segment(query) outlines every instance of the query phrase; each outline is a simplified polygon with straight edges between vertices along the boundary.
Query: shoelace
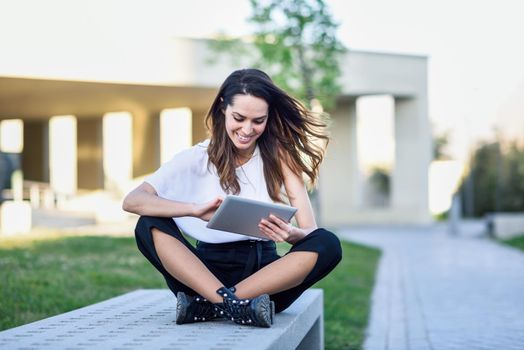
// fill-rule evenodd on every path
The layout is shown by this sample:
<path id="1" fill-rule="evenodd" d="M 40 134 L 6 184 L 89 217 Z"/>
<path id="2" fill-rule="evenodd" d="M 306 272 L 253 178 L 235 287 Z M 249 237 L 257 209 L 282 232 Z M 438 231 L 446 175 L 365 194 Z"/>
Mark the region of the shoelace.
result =
<path id="1" fill-rule="evenodd" d="M 225 297 L 224 300 L 224 304 L 229 312 L 231 319 L 235 322 L 241 324 L 251 324 L 253 321 L 253 311 L 250 307 L 251 299 L 237 300 Z"/>
<path id="2" fill-rule="evenodd" d="M 197 296 L 194 300 L 193 306 L 195 308 L 192 313 L 194 315 L 201 315 L 200 317 L 194 316 L 194 321 L 205 321 L 217 317 L 217 310 L 215 306 L 206 299 L 202 297 Z"/>
<path id="3" fill-rule="evenodd" d="M 251 300 L 249 299 L 243 299 L 245 300 L 238 299 L 234 293 L 237 290 L 233 287 L 229 289 L 223 287 L 217 290 L 217 292 L 223 299 L 224 311 L 229 318 L 233 321 L 239 324 L 251 324 L 253 321 L 253 311 L 249 307 Z"/>

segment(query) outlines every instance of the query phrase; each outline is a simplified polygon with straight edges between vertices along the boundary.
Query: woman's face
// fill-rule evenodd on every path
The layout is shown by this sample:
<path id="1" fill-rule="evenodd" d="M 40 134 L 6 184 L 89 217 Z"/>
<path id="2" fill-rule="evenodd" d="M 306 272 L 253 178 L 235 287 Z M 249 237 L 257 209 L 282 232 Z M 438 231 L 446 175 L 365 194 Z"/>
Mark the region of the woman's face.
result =
<path id="1" fill-rule="evenodd" d="M 256 141 L 262 134 L 266 128 L 268 117 L 268 103 L 263 99 L 249 95 L 238 94 L 233 97 L 231 105 L 227 105 L 225 112 L 225 124 L 228 135 L 239 152 L 245 155 L 250 155 L 254 150 L 256 146 Z"/>

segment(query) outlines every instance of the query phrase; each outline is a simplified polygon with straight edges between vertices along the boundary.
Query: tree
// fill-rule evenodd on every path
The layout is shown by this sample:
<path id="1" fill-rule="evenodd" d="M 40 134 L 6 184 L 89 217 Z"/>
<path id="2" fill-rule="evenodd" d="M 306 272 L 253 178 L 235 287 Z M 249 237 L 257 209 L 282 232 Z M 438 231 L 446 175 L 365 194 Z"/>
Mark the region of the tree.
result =
<path id="1" fill-rule="evenodd" d="M 500 141 L 489 143 L 481 143 L 474 153 L 470 162 L 470 172 L 464 180 L 460 190 L 466 200 L 468 195 L 473 195 L 473 210 L 472 215 L 478 217 L 491 212 L 511 212 L 524 211 L 524 147 L 519 147 L 517 143 L 504 144 Z M 473 194 L 468 194 L 465 187 L 469 182 L 473 190 Z"/>
<path id="2" fill-rule="evenodd" d="M 384 168 L 380 167 L 374 167 L 371 174 L 369 180 L 373 187 L 381 194 L 385 196 L 389 195 L 390 191 L 390 174 L 388 170 Z"/>
<path id="3" fill-rule="evenodd" d="M 319 112 L 333 108 L 342 88 L 337 81 L 340 75 L 339 58 L 346 50 L 336 36 L 338 25 L 334 21 L 323 0 L 251 0 L 252 14 L 248 21 L 254 25 L 254 36 L 252 45 L 256 48 L 254 58 L 252 52 L 241 40 L 228 38 L 223 36 L 211 43 L 211 48 L 218 53 L 227 52 L 233 55 L 234 63 L 238 64 L 245 57 L 251 60 L 250 66 L 262 69 L 270 75 L 276 84 L 303 102 L 314 111 Z M 320 219 L 320 200 L 316 190 L 310 189 L 311 200 L 317 214 Z"/>
<path id="4" fill-rule="evenodd" d="M 448 153 L 448 149 L 450 132 L 448 131 L 442 133 L 435 135 L 434 134 L 433 145 L 433 159 L 438 160 L 447 160 L 451 159 L 451 158 Z"/>
<path id="5" fill-rule="evenodd" d="M 342 89 L 337 80 L 341 73 L 338 63 L 339 56 L 346 51 L 336 36 L 338 25 L 332 18 L 323 0 L 250 0 L 253 15 L 247 20 L 255 26 L 253 44 L 256 48 L 257 54 L 252 60 L 251 65 L 266 71 L 279 86 L 303 101 L 311 108 L 319 102 L 327 111 L 334 106 L 336 97 Z M 222 37 L 212 45 L 215 51 L 224 52 L 247 53 L 246 48 L 242 49 L 239 40 Z"/>
<path id="6" fill-rule="evenodd" d="M 370 192 L 367 193 L 369 204 L 374 207 L 384 207 L 389 205 L 390 189 L 390 172 L 388 169 L 381 167 L 374 167 L 368 179 L 368 182 L 370 186 Z"/>

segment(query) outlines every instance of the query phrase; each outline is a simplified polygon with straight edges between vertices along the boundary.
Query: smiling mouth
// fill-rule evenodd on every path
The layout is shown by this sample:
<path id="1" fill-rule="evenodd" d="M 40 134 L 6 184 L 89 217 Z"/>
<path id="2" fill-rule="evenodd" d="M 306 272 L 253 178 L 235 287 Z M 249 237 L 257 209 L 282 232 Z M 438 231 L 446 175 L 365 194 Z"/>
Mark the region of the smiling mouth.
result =
<path id="1" fill-rule="evenodd" d="M 237 134 L 238 139 L 242 142 L 247 142 L 253 137 L 251 136 L 243 136 L 237 133 L 236 136 Z"/>

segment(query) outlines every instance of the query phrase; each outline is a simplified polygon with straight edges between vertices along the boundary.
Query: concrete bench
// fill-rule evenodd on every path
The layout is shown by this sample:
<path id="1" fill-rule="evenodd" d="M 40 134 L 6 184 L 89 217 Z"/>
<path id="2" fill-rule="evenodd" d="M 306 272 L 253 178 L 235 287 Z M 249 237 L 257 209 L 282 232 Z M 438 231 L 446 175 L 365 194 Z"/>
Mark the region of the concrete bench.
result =
<path id="1" fill-rule="evenodd" d="M 59 315 L 0 332 L 0 349 L 68 349 L 72 350 L 91 349 L 171 349 L 212 349 L 216 350 L 239 349 L 323 349 L 323 294 L 321 289 L 309 289 L 288 310 L 276 315 L 272 328 L 257 328 L 237 325 L 225 320 L 182 325 L 175 325 L 176 298 L 169 290 L 136 290 L 135 291 L 92 305 Z"/>

